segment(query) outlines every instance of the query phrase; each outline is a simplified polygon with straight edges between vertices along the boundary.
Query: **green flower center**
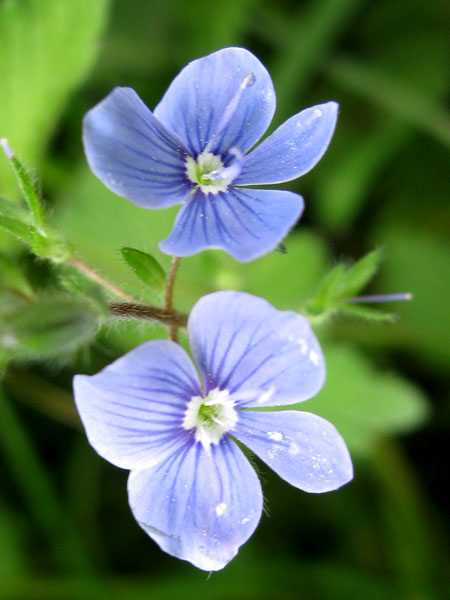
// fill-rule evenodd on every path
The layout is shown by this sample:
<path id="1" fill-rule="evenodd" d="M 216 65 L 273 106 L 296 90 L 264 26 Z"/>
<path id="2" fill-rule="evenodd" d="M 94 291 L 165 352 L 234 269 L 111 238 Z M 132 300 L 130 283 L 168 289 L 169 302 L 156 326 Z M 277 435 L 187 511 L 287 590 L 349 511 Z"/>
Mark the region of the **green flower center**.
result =
<path id="1" fill-rule="evenodd" d="M 228 186 L 232 181 L 217 178 L 213 175 L 223 168 L 223 163 L 220 157 L 209 152 L 204 152 L 198 156 L 196 161 L 193 157 L 187 157 L 186 164 L 186 173 L 190 181 L 205 194 L 215 194 L 226 191 Z"/>
<path id="2" fill-rule="evenodd" d="M 208 451 L 212 444 L 218 444 L 223 435 L 235 427 L 238 419 L 237 412 L 234 407 L 234 401 L 230 398 L 228 390 L 220 390 L 216 388 L 209 393 L 206 397 L 196 396 L 192 397 L 187 406 L 182 425 L 184 429 L 191 430 L 195 430 L 195 439 L 203 444 Z"/>

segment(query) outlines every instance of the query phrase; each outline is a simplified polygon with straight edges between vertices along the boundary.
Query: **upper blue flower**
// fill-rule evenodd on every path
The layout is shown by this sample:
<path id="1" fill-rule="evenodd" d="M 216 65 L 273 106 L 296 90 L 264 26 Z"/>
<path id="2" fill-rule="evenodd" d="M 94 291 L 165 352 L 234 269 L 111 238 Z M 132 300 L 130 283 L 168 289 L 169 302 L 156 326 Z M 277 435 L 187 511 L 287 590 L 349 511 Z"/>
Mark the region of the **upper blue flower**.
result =
<path id="1" fill-rule="evenodd" d="M 247 188 L 242 186 L 282 183 L 297 178 L 313 168 L 325 152 L 334 131 L 337 115 L 337 103 L 329 102 L 306 109 L 290 118 L 253 150 L 250 150 L 268 128 L 275 110 L 275 95 L 271 79 L 266 69 L 254 55 L 242 48 L 226 48 L 188 64 L 172 82 L 153 114 L 131 88 L 116 88 L 102 101 L 87 113 L 84 119 L 83 140 L 90 167 L 108 188 L 141 207 L 157 209 L 182 204 L 171 233 L 159 246 L 164 253 L 179 256 L 187 256 L 208 248 L 221 248 L 243 263 L 252 260 L 275 248 L 301 215 L 304 203 L 301 196 L 287 191 Z"/>
<path id="2" fill-rule="evenodd" d="M 139 525 L 168 553 L 186 560 L 207 571 L 220 569 L 235 556 L 239 548 L 253 533 L 261 516 L 263 501 L 259 480 L 235 439 L 245 445 L 290 484 L 308 492 L 319 493 L 336 489 L 352 479 L 352 465 L 346 446 L 336 429 L 327 421 L 308 412 L 287 410 L 273 412 L 254 409 L 292 404 L 313 397 L 323 384 L 325 377 L 324 359 L 318 343 L 306 319 L 295 313 L 278 311 L 264 300 L 244 293 L 226 291 L 208 295 L 199 300 L 191 312 L 188 324 L 189 341 L 195 365 L 179 345 L 166 340 L 150 341 L 136 348 L 94 376 L 77 375 L 74 380 L 75 400 L 90 442 L 99 454 L 117 466 L 131 470 L 128 485 L 129 503 Z"/>

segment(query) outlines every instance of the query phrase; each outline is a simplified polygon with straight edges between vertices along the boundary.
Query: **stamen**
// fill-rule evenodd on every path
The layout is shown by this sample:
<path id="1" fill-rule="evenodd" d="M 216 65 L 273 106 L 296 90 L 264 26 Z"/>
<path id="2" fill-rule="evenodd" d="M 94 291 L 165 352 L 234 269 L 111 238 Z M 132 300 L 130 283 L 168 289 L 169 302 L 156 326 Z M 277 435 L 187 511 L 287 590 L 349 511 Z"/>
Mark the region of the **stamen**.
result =
<path id="1" fill-rule="evenodd" d="M 408 301 L 413 299 L 413 294 L 409 293 L 394 293 L 392 294 L 368 295 L 358 296 L 351 298 L 346 299 L 346 302 L 351 303 L 374 303 L 391 302 Z"/>
<path id="2" fill-rule="evenodd" d="M 209 152 L 234 115 L 238 107 L 244 92 L 247 88 L 252 86 L 256 80 L 254 73 L 250 72 L 244 78 L 239 88 L 225 109 L 221 119 L 215 131 L 211 137 L 204 151 L 205 152 Z"/>
<path id="3" fill-rule="evenodd" d="M 243 166 L 244 160 L 244 156 L 241 150 L 237 147 L 233 147 L 227 152 L 236 158 L 226 167 L 221 168 L 211 172 L 206 175 L 212 179 L 215 179 L 227 181 L 232 181 L 237 178 L 241 171 Z"/>

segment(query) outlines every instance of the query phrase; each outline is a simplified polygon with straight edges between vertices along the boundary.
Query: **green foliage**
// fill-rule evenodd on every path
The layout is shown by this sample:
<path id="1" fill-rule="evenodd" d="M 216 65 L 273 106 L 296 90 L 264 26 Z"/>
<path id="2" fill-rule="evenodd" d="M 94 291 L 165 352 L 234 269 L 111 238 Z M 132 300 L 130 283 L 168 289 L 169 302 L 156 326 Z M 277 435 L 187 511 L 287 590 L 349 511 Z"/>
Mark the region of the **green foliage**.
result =
<path id="1" fill-rule="evenodd" d="M 19 295 L 28 299 L 32 299 L 34 295 L 34 292 L 30 284 L 19 265 L 4 254 L 0 253 L 0 290 L 5 289 L 12 291 Z"/>
<path id="2" fill-rule="evenodd" d="M 448 17 L 444 1 L 402 0 L 305 0 L 298 2 L 235 0 L 224 3 L 135 0 L 131 3 L 84 0 L 3 0 L 0 4 L 0 138 L 7 136 L 20 158 L 40 176 L 58 227 L 90 266 L 137 299 L 155 301 L 155 290 L 133 274 L 120 255 L 120 247 L 143 249 L 167 270 L 170 259 L 159 252 L 156 244 L 170 232 L 177 208 L 147 212 L 110 193 L 89 171 L 81 154 L 80 123 L 82 114 L 115 85 L 132 85 L 151 108 L 156 105 L 171 79 L 187 61 L 226 45 L 243 45 L 256 53 L 269 68 L 277 91 L 276 124 L 306 106 L 332 99 L 340 104 L 339 124 L 327 155 L 309 175 L 281 187 L 302 193 L 306 202 L 305 216 L 286 241 L 287 254 L 273 253 L 250 264 L 239 264 L 220 251 L 205 252 L 181 262 L 174 292 L 174 307 L 187 312 L 199 297 L 216 289 L 233 288 L 265 297 L 280 309 L 311 311 L 318 323 L 329 375 L 321 394 L 296 408 L 323 415 L 336 424 L 354 454 L 355 482 L 330 495 L 309 496 L 285 486 L 262 465 L 271 515 L 233 563 L 210 578 L 161 553 L 130 521 L 124 488 L 127 473 L 109 468 L 93 453 L 76 430 L 76 413 L 70 402 L 71 377 L 76 372 L 95 372 L 124 352 L 149 339 L 167 337 L 167 330 L 148 321 L 108 319 L 109 294 L 62 258 L 53 225 L 43 237 L 27 207 L 0 198 L 0 339 L 14 341 L 13 327 L 19 332 L 20 350 L 0 349 L 0 371 L 11 357 L 5 379 L 9 396 L 0 391 L 0 454 L 5 466 L 0 508 L 0 596 L 13 600 L 125 599 L 198 597 L 239 599 L 297 597 L 345 600 L 351 595 L 372 600 L 407 598 L 434 600 L 446 597 L 448 553 L 444 507 L 445 454 L 441 446 L 448 433 L 448 398 L 446 376 L 450 362 L 448 339 L 450 291 L 448 242 L 448 158 L 449 120 L 442 107 L 448 91 Z M 397 304 L 395 324 L 379 325 L 392 315 L 345 301 L 368 285 L 375 292 L 412 291 L 414 301 Z M 0 160 L 0 195 L 13 199 L 19 194 L 6 160 Z M 352 266 L 331 263 L 331 255 L 364 256 Z M 373 281 L 380 253 L 365 253 L 382 245 L 384 264 Z M 108 29 L 99 43 L 109 3 L 111 10 Z M 31 260 L 29 250 L 39 253 L 42 260 Z M 71 359 L 58 361 L 64 347 Z M 97 59 L 90 79 L 85 75 Z"/>
<path id="3" fill-rule="evenodd" d="M 304 404 L 297 405 L 298 408 L 318 414 L 331 421 L 341 433 L 354 455 L 370 453 L 378 436 L 407 432 L 422 423 L 428 414 L 426 398 L 420 389 L 407 380 L 393 373 L 380 371 L 365 357 L 353 347 L 340 344 L 324 345 L 327 369 L 327 377 L 325 385 L 318 395 Z"/>
<path id="4" fill-rule="evenodd" d="M 99 326 L 101 315 L 94 304 L 85 299 L 62 294 L 58 295 L 40 297 L 29 303 L 19 303 L 13 308 L 7 305 L 2 307 L 0 327 L 0 348 L 13 358 L 29 358 L 42 359 L 56 357 L 63 357 L 90 341 Z"/>
<path id="5" fill-rule="evenodd" d="M 161 297 L 164 293 L 166 285 L 166 275 L 164 270 L 153 256 L 147 253 L 128 247 L 124 247 L 120 250 L 122 257 L 135 274 L 154 292 L 157 297 Z"/>
<path id="6" fill-rule="evenodd" d="M 325 319 L 336 314 L 348 315 L 371 321 L 393 321 L 393 315 L 348 302 L 352 298 L 362 290 L 372 280 L 378 269 L 382 255 L 380 250 L 372 251 L 349 267 L 340 262 L 328 272 L 322 280 L 313 296 L 307 302 L 304 310 L 306 315 L 313 319 Z"/>
<path id="7" fill-rule="evenodd" d="M 63 0 L 56 2 L 52 0 L 6 0 L 0 4 L 0 38 L 3 42 L 0 57 L 0 79 L 2 83 L 0 94 L 0 136 L 9 138 L 16 151 L 30 164 L 37 165 L 42 156 L 44 149 L 70 94 L 86 74 L 92 63 L 97 49 L 98 36 L 104 25 L 108 0 Z M 9 194 L 14 192 L 14 188 L 4 168 L 0 164 L 0 182 L 4 191 Z"/>
<path id="8" fill-rule="evenodd" d="M 49 224 L 42 200 L 35 186 L 23 165 L 12 153 L 6 140 L 1 141 L 19 185 L 20 189 L 29 209 L 29 214 L 24 214 L 22 207 L 13 208 L 13 204 L 3 200 L 0 209 L 5 209 L 6 215 L 0 217 L 0 227 L 15 236 L 29 245 L 34 253 L 41 258 L 47 258 L 57 262 L 62 262 L 68 259 L 71 254 L 70 246 L 58 232 Z M 20 219 L 10 217 L 11 213 L 15 217 L 23 215 Z"/>

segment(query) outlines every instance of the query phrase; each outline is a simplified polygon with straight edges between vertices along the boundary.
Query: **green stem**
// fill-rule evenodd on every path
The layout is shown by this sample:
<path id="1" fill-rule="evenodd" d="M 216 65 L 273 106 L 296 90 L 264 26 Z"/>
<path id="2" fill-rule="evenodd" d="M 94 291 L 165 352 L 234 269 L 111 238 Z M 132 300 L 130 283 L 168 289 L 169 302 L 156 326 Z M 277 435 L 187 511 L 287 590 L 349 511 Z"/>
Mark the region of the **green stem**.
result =
<path id="1" fill-rule="evenodd" d="M 167 281 L 165 296 L 165 309 L 170 315 L 174 315 L 173 304 L 172 299 L 174 283 L 175 283 L 176 276 L 181 258 L 176 256 L 172 258 L 172 262 Z M 170 340 L 177 342 L 179 324 L 174 319 L 170 326 Z"/>

